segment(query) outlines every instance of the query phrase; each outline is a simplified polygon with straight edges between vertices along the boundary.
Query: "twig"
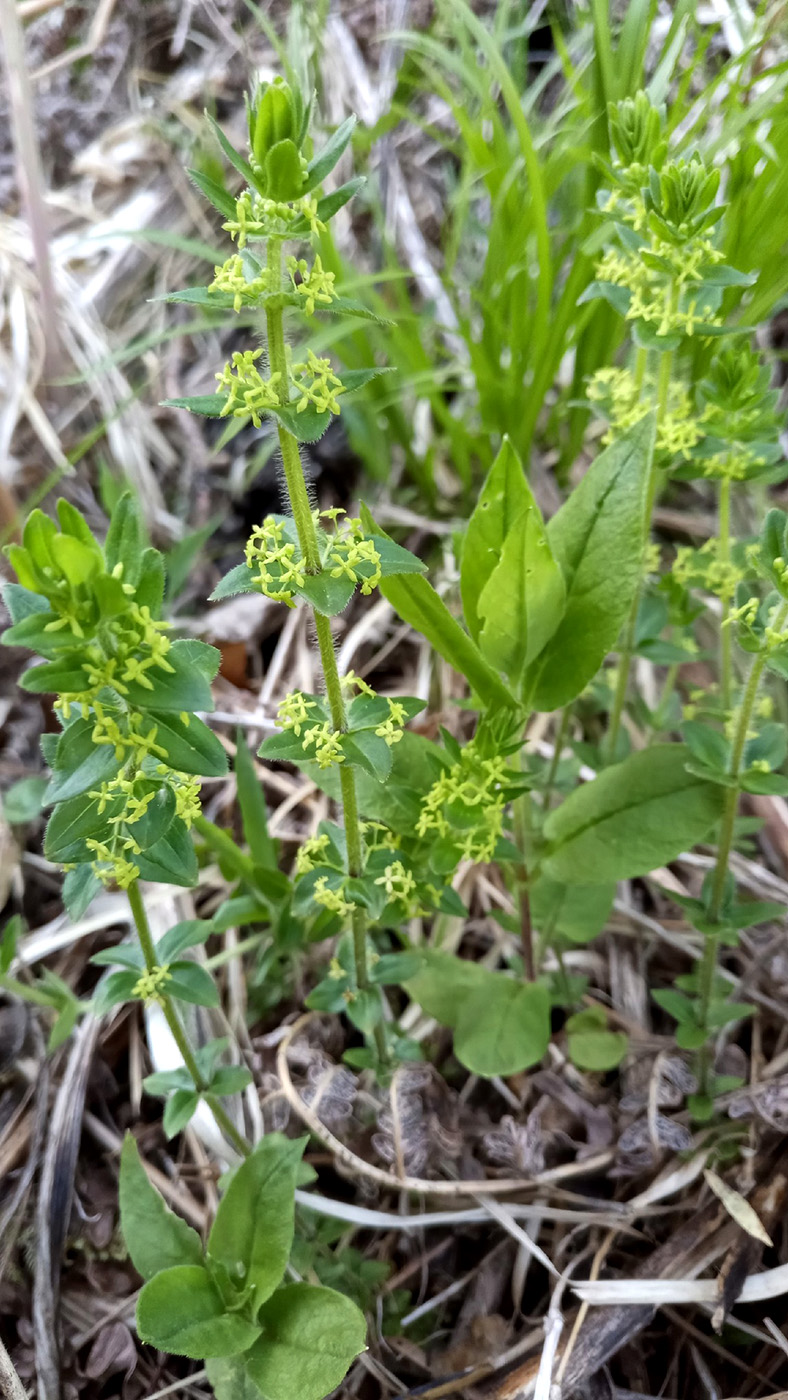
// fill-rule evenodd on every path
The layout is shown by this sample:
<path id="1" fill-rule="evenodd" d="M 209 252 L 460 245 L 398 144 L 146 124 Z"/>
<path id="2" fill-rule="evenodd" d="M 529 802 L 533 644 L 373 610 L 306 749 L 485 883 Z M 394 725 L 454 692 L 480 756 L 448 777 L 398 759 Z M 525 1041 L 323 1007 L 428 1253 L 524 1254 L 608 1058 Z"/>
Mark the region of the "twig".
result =
<path id="1" fill-rule="evenodd" d="M 348 1169 L 357 1174 L 395 1191 L 407 1191 L 419 1194 L 444 1197 L 506 1194 L 538 1186 L 555 1177 L 575 1174 L 574 1170 L 561 1168 L 555 1173 L 545 1173 L 535 1177 L 507 1178 L 470 1181 L 431 1180 L 406 1176 L 402 1177 L 377 1167 L 359 1157 L 336 1138 L 300 1096 L 292 1083 L 287 1062 L 287 1054 L 295 1038 L 315 1017 L 313 1012 L 308 1012 L 297 1020 L 282 1039 L 277 1054 L 277 1071 L 284 1094 L 294 1111 L 316 1137 L 320 1139 Z M 595 1172 L 612 1158 L 608 1151 L 577 1164 L 577 1174 Z"/>
<path id="2" fill-rule="evenodd" d="M 2 1391 L 3 1400 L 28 1400 L 27 1393 L 0 1338 L 0 1391 Z"/>

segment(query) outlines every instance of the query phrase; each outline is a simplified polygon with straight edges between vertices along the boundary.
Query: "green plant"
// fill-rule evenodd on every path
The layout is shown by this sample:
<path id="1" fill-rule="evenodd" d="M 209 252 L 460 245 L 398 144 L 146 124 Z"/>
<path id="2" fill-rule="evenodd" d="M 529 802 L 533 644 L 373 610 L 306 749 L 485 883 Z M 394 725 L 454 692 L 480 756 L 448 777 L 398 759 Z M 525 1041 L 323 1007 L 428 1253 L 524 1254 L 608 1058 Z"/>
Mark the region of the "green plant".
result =
<path id="1" fill-rule="evenodd" d="M 212 647 L 168 635 L 163 558 L 145 542 L 139 511 L 128 494 L 116 501 L 103 546 L 71 504 L 58 502 L 58 525 L 37 510 L 8 554 L 19 581 L 5 590 L 13 624 L 3 638 L 44 658 L 22 677 L 26 691 L 54 693 L 61 734 L 46 737 L 46 855 L 67 867 L 63 900 L 77 918 L 103 883 L 126 888 L 138 938 L 93 956 L 107 971 L 91 1002 L 97 1013 L 133 999 L 161 1006 L 184 1066 L 147 1077 L 146 1091 L 165 1097 L 164 1132 L 179 1133 L 203 1100 L 242 1160 L 224 1194 L 206 1246 L 162 1205 L 129 1142 L 124 1150 L 120 1199 L 130 1256 L 146 1280 L 138 1310 L 139 1335 L 157 1346 L 204 1360 L 218 1396 L 318 1397 L 338 1382 L 363 1344 L 363 1320 L 354 1304 L 330 1290 L 282 1283 L 293 1241 L 293 1199 L 302 1145 L 270 1136 L 252 1150 L 223 1101 L 249 1085 L 247 1069 L 227 1062 L 224 1041 L 193 1049 L 178 1004 L 217 1005 L 218 988 L 196 950 L 227 927 L 250 926 L 262 996 L 278 1001 L 305 943 L 333 940 L 326 968 L 306 999 L 311 1010 L 345 1016 L 357 1032 L 344 1060 L 386 1084 L 400 1062 L 423 1054 L 397 1017 L 405 995 L 453 1032 L 455 1058 L 475 1075 L 514 1074 L 540 1062 L 550 1042 L 552 1010 L 563 1012 L 566 1052 L 580 1069 L 604 1074 L 627 1055 L 627 1041 L 563 956 L 604 927 L 619 880 L 646 875 L 717 832 L 717 862 L 700 896 L 683 902 L 706 947 L 698 967 L 654 998 L 676 1021 L 679 1047 L 699 1053 L 695 1117 L 709 1116 L 722 1086 L 710 1052 L 716 1030 L 748 1014 L 717 967 L 717 948 L 773 910 L 738 900 L 729 868 L 741 792 L 785 792 L 785 738 L 759 689 L 766 671 L 788 675 L 788 541 L 785 515 L 771 511 L 756 546 L 732 538 L 732 483 L 779 479 L 776 399 L 757 355 L 726 320 L 725 294 L 742 295 L 754 279 L 732 269 L 716 239 L 718 174 L 699 155 L 674 159 L 662 114 L 642 92 L 609 109 L 612 165 L 601 159 L 596 281 L 569 278 L 559 297 L 564 316 L 599 302 L 622 320 L 592 376 L 588 399 L 608 421 L 599 453 L 549 521 L 544 520 L 514 441 L 504 433 L 459 544 L 459 603 L 454 611 L 427 579 L 425 564 L 381 530 L 367 505 L 354 517 L 314 504 L 300 454 L 383 369 L 337 370 L 330 356 L 292 348 L 293 326 L 311 328 L 319 315 L 386 326 L 344 293 L 320 252 L 303 253 L 361 186 L 358 178 L 318 195 L 352 136 L 350 119 L 313 155 L 309 106 L 294 82 L 275 81 L 248 103 L 248 156 L 212 130 L 245 187 L 231 194 L 219 170 L 191 172 L 236 246 L 207 286 L 170 293 L 169 300 L 265 322 L 266 348 L 241 348 L 217 374 L 218 392 L 169 405 L 278 433 L 289 513 L 267 515 L 213 598 L 248 592 L 309 612 L 322 664 L 324 694 L 293 692 L 279 700 L 278 729 L 259 749 L 264 761 L 296 764 L 337 802 L 339 811 L 300 846 L 290 875 L 281 872 L 252 758 L 239 735 L 235 769 L 245 848 L 200 811 L 199 780 L 225 774 L 225 750 L 204 722 L 219 657 Z M 435 741 L 408 728 L 425 704 L 417 697 L 380 695 L 356 673 L 339 674 L 330 619 L 376 590 L 468 684 L 464 715 Z M 652 511 L 664 481 L 693 475 L 719 481 L 719 536 L 665 570 L 650 540 Z M 466 862 L 497 864 L 512 903 L 497 915 L 501 937 L 489 966 L 458 954 L 447 934 L 468 912 L 454 885 Z M 233 891 L 212 918 L 180 922 L 154 943 L 139 881 L 195 884 L 201 850 L 216 858 Z M 531 185 L 528 234 L 547 258 L 549 238 L 533 143 L 497 49 L 462 5 L 463 18 L 497 75 Z M 681 667 L 713 624 L 709 594 L 719 602 L 719 688 L 681 702 Z M 628 704 L 631 661 L 636 652 L 669 669 L 658 705 Z M 538 333 L 530 369 L 558 363 L 549 325 L 553 284 L 533 288 Z M 532 753 L 527 730 L 535 714 L 557 715 L 553 756 Z M 0 976 L 9 987 L 15 929 L 3 937 Z M 14 989 L 58 1007 L 58 988 Z M 732 637 L 753 661 L 741 682 Z M 629 29 L 630 77 L 644 58 Z M 85 1007 L 65 1004 L 62 1035 Z M 588 740 L 574 738 L 577 714 L 588 719 Z M 619 645 L 614 685 L 605 659 Z M 493 381 L 479 395 L 492 415 Z M 580 782 L 581 759 L 596 771 Z"/>
<path id="2" fill-rule="evenodd" d="M 265 1395 L 273 1400 L 319 1400 L 342 1380 L 350 1363 L 364 1348 L 365 1318 L 353 1301 L 332 1289 L 301 1282 L 283 1284 L 294 1236 L 294 1194 L 305 1140 L 294 1141 L 270 1133 L 229 1176 L 204 1249 L 198 1233 L 170 1211 L 148 1180 L 132 1136 L 127 1136 L 121 1156 L 120 1195 L 122 1226 L 133 1263 L 145 1281 L 136 1307 L 139 1337 L 162 1350 L 206 1361 L 206 1371 L 218 1397 Z"/>

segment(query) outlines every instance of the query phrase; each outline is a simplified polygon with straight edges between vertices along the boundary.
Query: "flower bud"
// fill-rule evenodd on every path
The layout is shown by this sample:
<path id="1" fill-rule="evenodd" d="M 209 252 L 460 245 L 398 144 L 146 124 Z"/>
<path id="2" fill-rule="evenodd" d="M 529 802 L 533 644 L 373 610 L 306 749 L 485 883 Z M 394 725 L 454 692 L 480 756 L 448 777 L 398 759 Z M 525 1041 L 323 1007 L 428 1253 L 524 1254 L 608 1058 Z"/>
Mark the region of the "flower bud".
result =
<path id="1" fill-rule="evenodd" d="M 252 155 L 258 166 L 263 167 L 268 151 L 280 141 L 292 141 L 298 149 L 300 138 L 300 119 L 296 95 L 284 79 L 278 77 L 271 83 L 260 87 L 255 100 L 248 112 L 250 144 Z"/>

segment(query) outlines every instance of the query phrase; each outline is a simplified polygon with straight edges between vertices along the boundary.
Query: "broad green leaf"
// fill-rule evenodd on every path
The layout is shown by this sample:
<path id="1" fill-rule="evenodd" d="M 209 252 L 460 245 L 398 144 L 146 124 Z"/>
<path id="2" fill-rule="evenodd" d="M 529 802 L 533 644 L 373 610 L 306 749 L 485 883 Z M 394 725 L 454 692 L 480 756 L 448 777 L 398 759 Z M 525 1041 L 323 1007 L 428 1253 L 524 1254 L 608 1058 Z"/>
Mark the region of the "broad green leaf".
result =
<path id="1" fill-rule="evenodd" d="M 604 1072 L 614 1068 L 621 1063 L 628 1050 L 628 1037 L 622 1032 L 612 1032 L 607 1027 L 607 1019 L 603 1009 L 596 1007 L 588 1007 L 568 1018 L 566 1026 L 570 1059 L 578 1068 L 594 1072 Z"/>
<path id="2" fill-rule="evenodd" d="M 83 917 L 92 901 L 102 888 L 102 883 L 88 864 L 82 864 L 67 872 L 62 887 L 62 897 L 65 908 L 72 922 L 76 923 Z"/>
<path id="3" fill-rule="evenodd" d="M 100 834 L 113 829 L 109 825 L 110 818 L 119 815 L 125 804 L 122 796 L 110 800 L 106 805 L 103 813 L 99 813 L 98 801 L 88 799 L 83 795 L 58 804 L 50 817 L 45 834 L 44 851 L 48 859 L 63 863 L 84 859 L 84 841 L 88 836 L 103 839 Z"/>
<path id="4" fill-rule="evenodd" d="M 164 1109 L 162 1124 L 165 1136 L 169 1139 L 175 1136 L 185 1128 L 195 1113 L 200 1102 L 200 1093 L 193 1089 L 176 1089 L 169 1098 Z"/>
<path id="5" fill-rule="evenodd" d="M 446 952 L 427 949 L 422 954 L 422 966 L 417 973 L 409 978 L 405 985 L 405 989 L 427 1014 L 443 1025 L 455 1028 L 463 1004 L 476 990 L 488 990 L 497 975 L 478 964 Z"/>
<path id="6" fill-rule="evenodd" d="M 245 1351 L 259 1336 L 261 1329 L 236 1313 L 227 1313 L 221 1297 L 205 1268 L 197 1266 L 178 1266 L 158 1272 L 143 1286 L 137 1305 L 137 1330 L 141 1340 L 163 1351 L 195 1359 L 226 1356 Z"/>
<path id="7" fill-rule="evenodd" d="M 342 748 L 348 763 L 360 767 L 382 783 L 387 779 L 391 771 L 393 759 L 392 750 L 382 737 L 378 736 L 372 730 L 360 730 L 342 737 Z"/>
<path id="8" fill-rule="evenodd" d="M 461 591 L 464 617 L 471 636 L 478 642 L 481 622 L 477 609 L 478 600 L 489 578 L 499 563 L 504 542 L 517 518 L 527 509 L 533 500 L 518 454 L 506 435 L 500 450 L 488 474 L 468 524 L 462 550 Z"/>
<path id="9" fill-rule="evenodd" d="M 217 1400 L 267 1400 L 246 1370 L 244 1354 L 222 1358 L 206 1359 L 206 1370 L 208 1379 Z"/>
<path id="10" fill-rule="evenodd" d="M 265 868 L 277 868 L 277 847 L 268 832 L 267 808 L 263 789 L 255 768 L 254 761 L 241 728 L 236 731 L 235 775 L 244 836 L 255 864 Z"/>
<path id="11" fill-rule="evenodd" d="M 259 586 L 255 582 L 256 573 L 244 563 L 241 563 L 229 571 L 220 581 L 209 596 L 209 601 L 217 601 L 243 593 L 260 592 Z"/>
<path id="12" fill-rule="evenodd" d="M 160 1271 L 177 1266 L 202 1264 L 202 1243 L 196 1231 L 170 1209 L 152 1185 L 142 1164 L 135 1139 L 127 1132 L 121 1152 L 119 1186 L 121 1225 L 129 1255 L 137 1271 L 147 1280 Z"/>
<path id="13" fill-rule="evenodd" d="M 169 765 L 177 771 L 200 776 L 221 777 L 229 770 L 227 756 L 218 738 L 196 715 L 187 713 L 185 717 L 173 712 L 152 710 L 148 712 L 156 727 L 155 744 L 165 749 Z"/>
<path id="14" fill-rule="evenodd" d="M 542 874 L 530 889 L 531 916 L 534 924 L 549 944 L 556 933 L 573 943 L 585 944 L 597 936 L 604 926 L 610 913 L 616 891 L 616 883 L 582 884 L 564 885 Z"/>
<path id="15" fill-rule="evenodd" d="M 656 745 L 632 754 L 571 794 L 564 803 L 549 815 L 543 827 L 548 849 L 542 867 L 549 877 L 570 884 L 580 883 L 597 884 L 642 875 L 675 859 L 684 850 L 690 848 L 707 835 L 721 813 L 721 790 L 686 770 L 689 751 L 681 744 Z"/>
<path id="16" fill-rule="evenodd" d="M 277 1134 L 268 1134 L 234 1173 L 219 1206 L 208 1241 L 208 1256 L 227 1270 L 230 1277 L 255 1288 L 255 1306 L 269 1298 L 282 1279 L 292 1244 L 294 1228 L 294 1193 L 298 1169 L 306 1139 L 294 1141 Z"/>
<path id="17" fill-rule="evenodd" d="M 123 762 L 116 757 L 114 746 L 107 744 L 96 745 L 92 737 L 96 722 L 94 717 L 86 719 L 79 718 L 69 725 L 59 737 L 53 773 L 45 794 L 45 803 L 60 802 L 77 796 L 116 776 L 120 770 Z"/>
<path id="18" fill-rule="evenodd" d="M 46 778 L 37 776 L 20 779 L 11 785 L 2 797 L 2 811 L 6 821 L 12 824 L 22 824 L 34 821 L 39 817 L 47 799 L 48 783 Z"/>
<path id="19" fill-rule="evenodd" d="M 152 688 L 133 681 L 127 683 L 127 699 L 129 704 L 143 709 L 172 710 L 180 712 L 209 711 L 213 708 L 210 681 L 218 669 L 221 656 L 217 649 L 194 639 L 182 639 L 174 642 L 166 654 L 167 671 L 160 665 L 151 668 L 146 674 Z"/>
<path id="20" fill-rule="evenodd" d="M 485 659 L 508 678 L 513 687 L 518 686 L 525 669 L 540 654 L 561 621 L 566 598 L 566 588 L 562 572 L 553 556 L 537 504 L 533 499 L 516 520 L 505 540 L 499 562 L 487 581 L 478 599 L 478 612 L 483 624 L 478 640 Z"/>
<path id="21" fill-rule="evenodd" d="M 169 970 L 170 974 L 167 984 L 167 992 L 174 998 L 193 1004 L 208 1007 L 215 1007 L 219 1005 L 219 994 L 215 983 L 207 969 L 195 962 L 187 960 L 179 960 L 172 963 Z"/>
<path id="22" fill-rule="evenodd" d="M 204 944 L 213 931 L 212 921 L 193 919 L 180 922 L 168 930 L 159 941 L 156 946 L 157 957 L 160 963 L 168 963 L 181 955 L 186 949 Z"/>
<path id="23" fill-rule="evenodd" d="M 166 833 L 153 849 L 134 856 L 134 862 L 138 867 L 142 879 L 162 883 L 171 883 L 188 888 L 196 882 L 198 871 L 197 859 L 191 838 L 182 820 L 176 817 L 171 823 Z"/>
<path id="24" fill-rule="evenodd" d="M 351 1299 L 331 1289 L 298 1282 L 279 1289 L 265 1305 L 259 1319 L 264 1332 L 245 1358 L 246 1371 L 268 1400 L 320 1400 L 340 1384 L 353 1361 L 365 1348 L 366 1326 L 363 1314 Z"/>
<path id="25" fill-rule="evenodd" d="M 77 656 L 67 658 L 30 667 L 20 676 L 19 685 L 23 690 L 32 693 L 72 694 L 82 692 L 88 688 L 87 676 Z"/>
<path id="26" fill-rule="evenodd" d="M 493 668 L 487 663 L 473 640 L 463 629 L 426 578 L 420 575 L 407 575 L 384 579 L 380 585 L 380 590 L 401 618 L 426 638 L 438 653 L 466 678 L 472 689 L 487 707 L 516 707 L 516 701 Z M 385 536 L 363 505 L 361 509 L 363 525 L 369 534 Z"/>
<path id="27" fill-rule="evenodd" d="M 455 1054 L 462 1064 L 472 1072 L 487 1077 L 516 1073 L 539 1062 L 545 1053 L 550 1039 L 550 1000 L 546 988 L 536 983 L 521 983 L 500 973 L 492 975 L 495 983 L 485 983 L 462 1002 L 456 1024 L 454 1040 Z"/>
<path id="28" fill-rule="evenodd" d="M 296 593 L 307 600 L 320 613 L 327 616 L 333 616 L 342 612 L 347 605 L 355 590 L 354 581 L 344 576 L 333 578 L 329 570 L 324 570 L 314 575 L 305 575 L 303 585 L 295 589 Z"/>
<path id="29" fill-rule="evenodd" d="M 526 678 L 532 707 L 545 711 L 556 710 L 576 697 L 596 673 L 608 652 L 615 646 L 641 578 L 645 536 L 644 521 L 646 494 L 654 444 L 654 415 L 650 414 L 600 455 L 547 527 L 547 538 L 566 581 L 567 596 L 563 618 Z"/>

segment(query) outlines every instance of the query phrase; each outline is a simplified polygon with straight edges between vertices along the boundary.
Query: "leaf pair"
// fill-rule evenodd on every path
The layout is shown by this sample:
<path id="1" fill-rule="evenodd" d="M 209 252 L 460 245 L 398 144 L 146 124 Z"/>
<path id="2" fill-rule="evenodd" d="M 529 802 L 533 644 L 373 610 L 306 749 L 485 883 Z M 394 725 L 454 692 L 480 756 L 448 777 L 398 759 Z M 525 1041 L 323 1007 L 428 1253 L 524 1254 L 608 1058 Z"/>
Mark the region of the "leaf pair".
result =
<path id="1" fill-rule="evenodd" d="M 219 1206 L 204 1253 L 198 1234 L 169 1209 L 147 1179 L 133 1138 L 127 1137 L 122 1151 L 120 1181 L 121 1225 L 133 1264 L 146 1280 L 137 1304 L 137 1325 L 141 1339 L 162 1350 L 207 1361 L 209 1375 L 219 1400 L 236 1400 L 239 1395 L 258 1400 L 318 1400 L 340 1383 L 353 1359 L 364 1347 L 365 1319 L 353 1302 L 330 1289 L 300 1283 L 280 1287 L 292 1245 L 294 1229 L 294 1191 L 305 1140 L 296 1143 L 274 1133 L 263 1139 L 233 1174 Z"/>
<path id="2" fill-rule="evenodd" d="M 545 711 L 560 708 L 575 698 L 596 673 L 606 654 L 614 647 L 642 576 L 646 492 L 654 446 L 654 420 L 651 414 L 600 455 L 562 507 L 546 527 L 517 455 L 507 439 L 492 467 L 470 521 L 464 545 L 461 578 L 463 605 L 468 626 L 486 661 L 507 678 L 512 689 L 531 708 Z"/>

